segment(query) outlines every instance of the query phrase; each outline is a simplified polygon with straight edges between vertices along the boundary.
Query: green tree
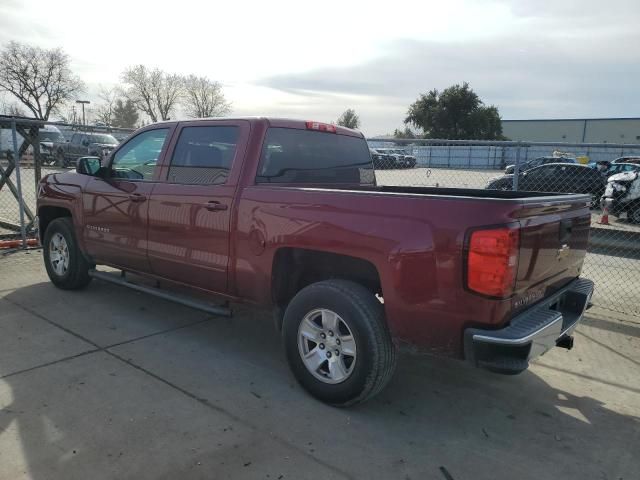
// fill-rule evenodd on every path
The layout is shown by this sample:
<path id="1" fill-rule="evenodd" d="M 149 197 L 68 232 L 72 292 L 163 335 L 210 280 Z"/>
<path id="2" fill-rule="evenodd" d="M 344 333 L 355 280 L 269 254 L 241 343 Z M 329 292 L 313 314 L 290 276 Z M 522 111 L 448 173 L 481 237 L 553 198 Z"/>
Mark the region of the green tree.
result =
<path id="1" fill-rule="evenodd" d="M 404 130 L 396 129 L 395 130 L 393 134 L 394 138 L 405 139 L 413 139 L 417 138 L 415 133 L 407 126 Z"/>
<path id="2" fill-rule="evenodd" d="M 409 108 L 405 122 L 423 130 L 426 138 L 496 140 L 503 140 L 501 120 L 498 110 L 495 106 L 486 106 L 475 93 L 465 81 L 462 85 L 457 84 L 450 87 L 441 92 L 435 89 L 426 94 L 422 94 Z"/>
<path id="3" fill-rule="evenodd" d="M 114 106 L 112 116 L 112 126 L 122 128 L 135 128 L 138 122 L 139 116 L 138 112 L 134 104 L 131 100 L 127 100 L 117 99 Z"/>
<path id="4" fill-rule="evenodd" d="M 337 120 L 337 124 L 341 126 L 353 129 L 358 129 L 360 126 L 360 120 L 354 109 L 346 109 L 342 114 Z"/>

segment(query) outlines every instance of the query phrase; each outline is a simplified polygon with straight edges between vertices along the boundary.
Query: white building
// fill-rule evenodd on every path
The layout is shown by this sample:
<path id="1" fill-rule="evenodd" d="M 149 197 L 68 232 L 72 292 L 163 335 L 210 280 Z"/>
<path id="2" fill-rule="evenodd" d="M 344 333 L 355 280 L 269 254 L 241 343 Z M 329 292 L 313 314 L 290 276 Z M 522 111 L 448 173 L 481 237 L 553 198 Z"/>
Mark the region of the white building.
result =
<path id="1" fill-rule="evenodd" d="M 640 144 L 640 118 L 591 118 L 589 119 L 541 119 L 519 120 L 502 120 L 503 135 L 511 140 L 518 141 L 545 142 L 594 143 Z"/>

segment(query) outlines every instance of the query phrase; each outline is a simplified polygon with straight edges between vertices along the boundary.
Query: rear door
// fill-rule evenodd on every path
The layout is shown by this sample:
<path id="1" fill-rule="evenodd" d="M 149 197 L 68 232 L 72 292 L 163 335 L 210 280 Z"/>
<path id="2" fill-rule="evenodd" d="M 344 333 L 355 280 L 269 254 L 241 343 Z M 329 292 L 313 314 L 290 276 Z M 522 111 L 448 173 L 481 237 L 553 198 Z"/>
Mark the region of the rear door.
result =
<path id="1" fill-rule="evenodd" d="M 164 152 L 164 147 L 171 135 L 174 126 L 163 125 L 158 128 L 144 130 L 132 137 L 111 156 L 111 174 L 105 178 L 91 177 L 86 186 L 83 195 L 83 211 L 85 228 L 83 235 L 88 253 L 101 262 L 143 272 L 149 272 L 149 263 L 147 257 L 147 234 L 149 199 L 159 176 L 159 164 Z"/>
<path id="2" fill-rule="evenodd" d="M 227 290 L 230 226 L 234 195 L 249 133 L 249 121 L 236 121 L 214 120 L 181 123 L 169 149 L 161 174 L 162 181 L 154 188 L 149 205 L 149 216 L 148 253 L 150 265 L 154 274 L 210 291 L 223 292 Z"/>

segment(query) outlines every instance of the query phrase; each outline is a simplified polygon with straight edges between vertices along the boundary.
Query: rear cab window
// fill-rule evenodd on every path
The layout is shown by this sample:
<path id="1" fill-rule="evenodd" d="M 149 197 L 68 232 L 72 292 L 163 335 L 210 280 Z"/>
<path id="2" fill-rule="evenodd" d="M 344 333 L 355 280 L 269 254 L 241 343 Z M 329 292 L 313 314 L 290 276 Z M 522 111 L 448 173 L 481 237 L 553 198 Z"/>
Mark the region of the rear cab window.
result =
<path id="1" fill-rule="evenodd" d="M 312 184 L 375 184 L 375 177 L 370 152 L 366 141 L 362 138 L 331 133 L 280 127 L 271 127 L 267 131 L 263 145 L 260 161 L 256 177 L 256 183 Z"/>

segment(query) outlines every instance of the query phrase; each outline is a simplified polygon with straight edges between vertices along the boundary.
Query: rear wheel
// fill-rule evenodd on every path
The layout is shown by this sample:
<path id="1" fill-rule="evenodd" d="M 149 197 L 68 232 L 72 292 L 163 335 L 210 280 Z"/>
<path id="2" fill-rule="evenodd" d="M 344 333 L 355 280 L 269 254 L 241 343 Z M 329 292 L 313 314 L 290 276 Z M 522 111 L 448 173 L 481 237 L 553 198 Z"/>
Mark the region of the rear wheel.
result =
<path id="1" fill-rule="evenodd" d="M 384 312 L 381 304 L 371 292 L 359 284 L 344 280 L 329 280 L 313 284 L 303 289 L 293 298 L 286 310 L 283 325 L 284 344 L 289 365 L 300 384 L 311 394 L 322 401 L 337 406 L 348 406 L 365 401 L 380 392 L 392 376 L 396 362 L 394 346 L 384 318 Z"/>
<path id="2" fill-rule="evenodd" d="M 92 266 L 85 258 L 78 246 L 75 236 L 71 219 L 67 217 L 54 219 L 47 227 L 44 238 L 43 251 L 46 271 L 52 283 L 57 287 L 63 289 L 80 289 L 86 286 L 91 280 L 88 271 Z"/>

